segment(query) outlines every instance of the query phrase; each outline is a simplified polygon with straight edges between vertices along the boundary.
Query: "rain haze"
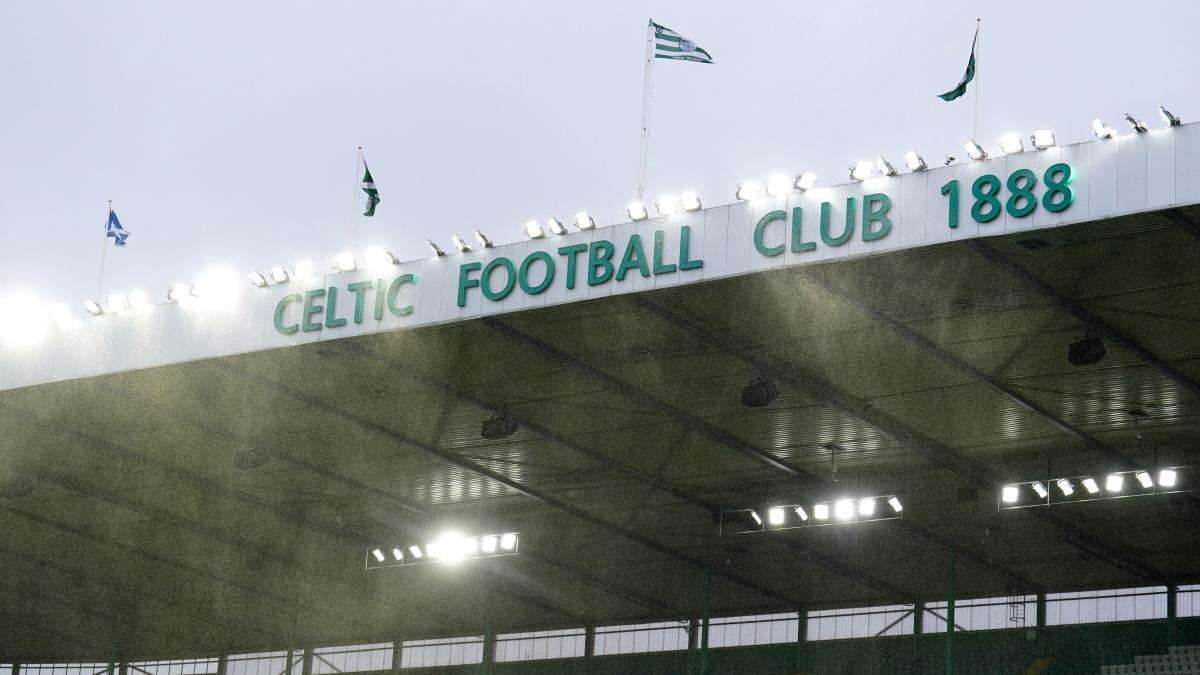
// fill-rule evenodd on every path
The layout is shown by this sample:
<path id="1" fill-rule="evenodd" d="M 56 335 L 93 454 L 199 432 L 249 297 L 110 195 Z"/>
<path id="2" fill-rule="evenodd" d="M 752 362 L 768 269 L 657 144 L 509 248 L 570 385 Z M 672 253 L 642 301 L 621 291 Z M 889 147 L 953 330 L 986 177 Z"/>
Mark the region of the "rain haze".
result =
<path id="1" fill-rule="evenodd" d="M 132 235 L 127 248 L 108 251 L 104 292 L 142 289 L 157 299 L 169 283 L 197 278 L 215 264 L 242 271 L 309 258 L 322 265 L 351 244 L 355 210 L 363 208 L 355 148 L 362 144 L 383 200 L 374 218 L 358 218 L 357 249 L 378 243 L 406 260 L 426 256 L 425 237 L 448 247 L 451 234 L 481 230 L 500 243 L 520 239 L 522 222 L 590 210 L 601 226 L 621 222 L 636 185 L 645 29 L 649 17 L 692 39 L 715 57 L 714 64 L 657 62 L 646 196 L 694 188 L 707 206 L 729 202 L 739 179 L 813 169 L 823 185 L 844 182 L 848 163 L 883 153 L 896 164 L 913 147 L 935 164 L 973 134 L 976 89 L 979 93 L 978 139 L 989 147 L 1002 132 L 1052 127 L 1062 144 L 1089 138 L 1088 123 L 1098 114 L 1116 126 L 1126 111 L 1147 119 L 1164 103 L 1186 120 L 1200 114 L 1200 100 L 1190 76 L 1200 48 L 1188 33 L 1200 17 L 1197 3 L 1155 3 L 1149 11 L 1131 11 L 1128 3 L 950 2 L 896 3 L 697 2 L 341 3 L 40 3 L 6 3 L 0 10 L 0 64 L 6 100 L 0 109 L 1 287 L 76 307 L 95 294 L 108 199 Z M 935 98 L 961 78 L 977 16 L 983 18 L 977 88 L 951 104 Z"/>

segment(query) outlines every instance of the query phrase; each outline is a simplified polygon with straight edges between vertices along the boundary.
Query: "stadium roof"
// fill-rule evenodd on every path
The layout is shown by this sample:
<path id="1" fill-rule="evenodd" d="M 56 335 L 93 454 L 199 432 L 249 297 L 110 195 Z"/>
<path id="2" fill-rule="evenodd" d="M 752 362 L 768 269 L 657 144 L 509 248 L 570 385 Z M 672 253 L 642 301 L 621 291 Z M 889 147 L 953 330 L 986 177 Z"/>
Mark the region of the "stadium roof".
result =
<path id="1" fill-rule="evenodd" d="M 831 200 L 838 220 L 845 195 L 891 194 L 893 230 L 873 246 L 763 255 L 750 245 L 755 225 L 784 203 L 741 204 L 684 215 L 706 267 L 673 277 L 631 275 L 629 287 L 595 284 L 575 298 L 555 284 L 545 297 L 523 292 L 492 304 L 474 287 L 462 309 L 453 302 L 462 262 L 524 257 L 574 241 L 615 240 L 618 259 L 632 233 L 666 227 L 670 250 L 679 243 L 679 224 L 654 220 L 403 265 L 395 273 L 413 271 L 412 315 L 287 334 L 290 285 L 250 291 L 233 311 L 163 305 L 147 315 L 88 318 L 78 330 L 6 350 L 0 369 L 0 504 L 4 653 L 28 660 L 172 657 L 696 616 L 708 601 L 715 616 L 784 609 L 899 603 L 945 598 L 952 553 L 959 593 L 974 596 L 1181 582 L 1200 578 L 1196 495 L 1190 493 L 999 511 L 998 486 L 1012 481 L 1194 463 L 1200 419 L 1200 146 L 1200 126 L 1186 126 L 849 185 L 786 198 Z M 1040 179 L 1055 160 L 1073 163 L 1075 203 L 1064 212 L 943 229 L 942 183 L 960 178 L 965 215 L 972 182 L 985 171 L 1005 178 L 1028 163 Z M 889 493 L 904 500 L 904 518 L 788 531 L 718 536 L 716 514 L 726 510 Z M 519 531 L 522 552 L 507 558 L 373 570 L 362 569 L 369 548 L 423 540 L 449 526 L 466 532 Z M 1102 337 L 1108 353 L 1098 363 L 1071 366 L 1067 346 L 1087 335 Z M 742 405 L 741 388 L 764 378 L 778 384 L 779 396 L 762 408 Z M 506 439 L 482 439 L 481 423 L 498 414 L 512 414 L 520 428 Z M 785 228 L 767 218 L 762 247 L 770 249 Z M 345 289 L 353 273 L 320 285 Z M 804 223 L 815 231 L 819 208 L 813 205 Z"/>

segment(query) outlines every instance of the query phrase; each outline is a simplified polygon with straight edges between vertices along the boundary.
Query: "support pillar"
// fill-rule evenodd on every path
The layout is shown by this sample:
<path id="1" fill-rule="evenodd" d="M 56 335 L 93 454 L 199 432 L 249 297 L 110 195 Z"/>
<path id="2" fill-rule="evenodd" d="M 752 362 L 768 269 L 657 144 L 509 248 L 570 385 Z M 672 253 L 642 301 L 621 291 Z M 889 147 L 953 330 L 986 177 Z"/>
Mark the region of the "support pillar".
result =
<path id="1" fill-rule="evenodd" d="M 712 573 L 710 568 L 706 568 L 705 574 L 703 598 L 703 613 L 701 629 L 700 648 L 699 669 L 700 675 L 706 675 L 708 672 L 708 647 L 709 637 L 711 582 Z"/>
<path id="2" fill-rule="evenodd" d="M 392 664 L 391 673 L 399 673 L 402 664 L 403 650 L 403 640 L 397 640 L 393 642 L 392 653 Z"/>
<path id="3" fill-rule="evenodd" d="M 483 643 L 482 668 L 482 673 L 491 673 L 493 669 L 491 665 L 495 662 L 496 640 L 496 636 L 494 630 L 489 627 L 485 631 Z"/>
<path id="4" fill-rule="evenodd" d="M 947 629 L 945 663 L 945 675 L 954 675 L 955 671 L 954 637 L 955 629 L 955 568 L 956 560 L 955 555 L 951 552 L 949 560 L 947 599 Z"/>
<path id="5" fill-rule="evenodd" d="M 586 626 L 585 631 L 584 656 L 587 657 L 591 657 L 595 655 L 595 626 Z"/>
<path id="6" fill-rule="evenodd" d="M 1167 634 L 1168 646 L 1176 644 L 1177 593 L 1178 593 L 1178 587 L 1172 584 L 1167 586 Z"/>
<path id="7" fill-rule="evenodd" d="M 306 647 L 303 652 L 302 671 L 302 675 L 312 675 L 313 657 L 313 653 L 311 649 Z"/>
<path id="8" fill-rule="evenodd" d="M 228 663 L 227 662 L 227 655 L 222 654 L 218 657 L 217 666 L 217 675 L 226 675 Z M 290 675 L 290 669 L 288 674 Z"/>
<path id="9" fill-rule="evenodd" d="M 914 626 L 913 631 L 914 635 L 923 635 L 923 619 L 925 612 L 925 602 L 916 602 L 914 605 L 913 615 L 914 613 Z"/>
<path id="10" fill-rule="evenodd" d="M 1046 597 L 1045 593 L 1038 593 L 1036 597 L 1036 626 L 1039 630 L 1046 626 Z"/>

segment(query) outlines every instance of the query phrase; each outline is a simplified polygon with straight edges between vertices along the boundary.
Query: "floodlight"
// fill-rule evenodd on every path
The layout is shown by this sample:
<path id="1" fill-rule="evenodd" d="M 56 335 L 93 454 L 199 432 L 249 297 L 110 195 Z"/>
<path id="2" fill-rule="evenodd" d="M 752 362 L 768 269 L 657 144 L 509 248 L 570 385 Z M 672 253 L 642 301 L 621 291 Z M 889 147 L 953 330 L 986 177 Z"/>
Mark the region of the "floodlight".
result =
<path id="1" fill-rule="evenodd" d="M 974 160 L 984 160 L 988 158 L 988 155 L 981 145 L 973 139 L 967 142 L 964 146 L 965 150 L 970 158 Z"/>
<path id="2" fill-rule="evenodd" d="M 926 169 L 927 165 L 925 161 L 916 150 L 911 150 L 905 154 L 904 159 L 906 167 L 913 172 L 921 171 Z"/>
<path id="3" fill-rule="evenodd" d="M 568 231 L 557 218 L 552 217 L 547 219 L 546 224 L 546 228 L 552 233 L 558 236 L 566 235 Z"/>
<path id="4" fill-rule="evenodd" d="M 476 239 L 480 244 L 484 248 L 489 248 L 493 247 L 493 242 L 485 235 L 478 229 L 474 231 L 474 235 Z"/>
<path id="5" fill-rule="evenodd" d="M 1175 487 L 1177 480 L 1177 475 L 1175 470 L 1171 469 L 1163 469 L 1159 472 L 1158 483 L 1159 487 Z"/>
<path id="6" fill-rule="evenodd" d="M 422 549 L 418 545 L 413 545 L 409 547 L 409 552 L 413 559 L 420 559 L 424 557 Z"/>
<path id="7" fill-rule="evenodd" d="M 874 515 L 875 511 L 875 499 L 870 497 L 865 498 L 861 498 L 858 503 L 858 512 L 860 516 L 868 517 Z"/>
<path id="8" fill-rule="evenodd" d="M 760 516 L 754 509 L 750 510 L 750 515 L 757 525 L 762 526 L 763 524 L 762 518 Z"/>
<path id="9" fill-rule="evenodd" d="M 815 173 L 807 171 L 804 171 L 796 177 L 793 187 L 799 191 L 804 191 L 814 188 L 817 177 Z"/>
<path id="10" fill-rule="evenodd" d="M 680 205 L 679 198 L 675 195 L 661 195 L 655 202 L 655 206 L 659 216 L 666 217 L 672 217 L 680 214 Z"/>
<path id="11" fill-rule="evenodd" d="M 273 266 L 269 272 L 270 278 L 273 283 L 280 284 L 287 282 L 289 279 L 289 275 L 286 269 L 282 266 Z"/>
<path id="12" fill-rule="evenodd" d="M 814 518 L 817 520 L 827 520 L 829 517 L 829 508 L 828 504 L 821 503 L 814 505 Z"/>
<path id="13" fill-rule="evenodd" d="M 1111 492 L 1120 492 L 1123 488 L 1124 476 L 1120 474 L 1109 474 L 1106 479 L 1105 486 L 1106 491 Z"/>
<path id="14" fill-rule="evenodd" d="M 1069 479 L 1061 478 L 1056 481 L 1056 484 L 1063 496 L 1072 496 L 1074 489 Z"/>
<path id="15" fill-rule="evenodd" d="M 228 300 L 238 292 L 240 286 L 237 275 L 232 271 L 222 266 L 208 270 L 205 274 L 192 288 L 192 294 L 205 301 L 215 301 Z"/>
<path id="16" fill-rule="evenodd" d="M 524 225 L 525 234 L 531 239 L 539 239 L 545 237 L 545 232 L 537 220 L 528 220 Z"/>
<path id="17" fill-rule="evenodd" d="M 462 556 L 474 556 L 478 554 L 479 550 L 479 540 L 475 537 L 463 537 L 458 539 L 457 544 L 458 553 Z"/>
<path id="18" fill-rule="evenodd" d="M 426 239 L 426 243 L 436 257 L 442 257 L 447 254 L 434 242 L 430 239 Z"/>
<path id="19" fill-rule="evenodd" d="M 367 268 L 372 269 L 386 269 L 394 265 L 398 262 L 395 256 L 389 251 L 381 247 L 373 246 L 366 249 L 364 253 L 364 262 Z"/>
<path id="20" fill-rule="evenodd" d="M 949 166 L 957 159 L 953 156 L 949 154 L 945 155 L 944 166 Z"/>
<path id="21" fill-rule="evenodd" d="M 581 231 L 593 229 L 595 225 L 594 219 L 585 210 L 574 214 L 574 223 L 576 228 Z"/>
<path id="22" fill-rule="evenodd" d="M 768 509 L 768 523 L 772 525 L 782 525 L 785 521 L 785 515 L 782 507 L 772 507 Z"/>
<path id="23" fill-rule="evenodd" d="M 1133 130 L 1138 133 L 1144 133 L 1148 131 L 1146 123 L 1132 116 L 1129 112 L 1124 113 L 1124 118 Z"/>
<path id="24" fill-rule="evenodd" d="M 85 309 L 91 316 L 97 316 L 103 313 L 103 310 L 101 306 L 96 300 L 89 299 L 84 302 Z"/>
<path id="25" fill-rule="evenodd" d="M 639 200 L 635 200 L 628 203 L 627 208 L 628 215 L 631 220 L 636 221 L 645 220 L 649 215 L 645 204 Z"/>
<path id="26" fill-rule="evenodd" d="M 793 183 L 793 179 L 788 176 L 781 174 L 773 174 L 767 178 L 766 185 L 766 191 L 769 196 L 782 196 L 787 194 L 792 191 Z"/>
<path id="27" fill-rule="evenodd" d="M 805 509 L 801 506 L 796 506 L 794 510 L 796 514 L 802 522 L 806 522 L 809 518 L 808 514 Z"/>
<path id="28" fill-rule="evenodd" d="M 442 543 L 441 541 L 426 543 L 425 550 L 426 556 L 431 559 L 436 559 L 441 557 L 444 553 Z"/>
<path id="29" fill-rule="evenodd" d="M 385 556 L 382 550 L 377 548 L 372 551 L 372 554 L 378 562 L 382 562 L 385 560 Z"/>
<path id="30" fill-rule="evenodd" d="M 137 311 L 144 311 L 151 308 L 151 304 L 147 295 L 144 291 L 136 290 L 129 293 L 127 297 L 127 303 L 130 310 Z"/>
<path id="31" fill-rule="evenodd" d="M 753 200 L 761 197 L 764 191 L 764 186 L 761 181 L 751 180 L 745 180 L 737 185 L 735 196 L 738 200 L 745 201 Z"/>
<path id="32" fill-rule="evenodd" d="M 1181 120 L 1167 109 L 1162 106 L 1158 106 L 1158 110 L 1161 118 L 1163 119 L 1164 123 L 1171 127 L 1178 126 L 1181 124 Z"/>
<path id="33" fill-rule="evenodd" d="M 314 274 L 314 266 L 310 260 L 305 259 L 297 262 L 294 267 L 294 278 L 299 281 L 304 281 L 313 278 Z"/>
<path id="34" fill-rule="evenodd" d="M 999 140 L 999 146 L 1002 152 L 1007 155 L 1020 153 L 1024 151 L 1024 146 L 1020 135 L 1016 132 L 1008 132 L 1001 136 Z"/>
<path id="35" fill-rule="evenodd" d="M 1114 130 L 1103 122 L 1104 121 L 1099 117 L 1097 117 L 1092 121 L 1091 126 L 1093 132 L 1098 139 L 1111 139 L 1115 134 Z"/>
<path id="36" fill-rule="evenodd" d="M 455 248 L 461 253 L 471 252 L 471 248 L 466 241 L 457 234 L 452 234 L 452 242 Z"/>
<path id="37" fill-rule="evenodd" d="M 883 156 L 879 156 L 876 161 L 876 170 L 883 176 L 894 176 L 898 174 L 898 172 Z"/>
<path id="38" fill-rule="evenodd" d="M 873 165 L 870 160 L 859 160 L 850 166 L 849 173 L 849 178 L 853 181 L 861 181 L 871 176 Z"/>
<path id="39" fill-rule="evenodd" d="M 1036 481 L 1030 486 L 1040 499 L 1046 499 L 1049 493 L 1046 487 L 1041 481 Z"/>
<path id="40" fill-rule="evenodd" d="M 1095 494 L 1099 492 L 1099 488 L 1095 480 L 1091 477 L 1087 477 L 1082 480 L 1082 484 L 1086 490 L 1090 494 Z"/>
<path id="41" fill-rule="evenodd" d="M 1031 142 L 1035 149 L 1046 149 L 1055 146 L 1055 138 L 1052 129 L 1036 129 L 1031 136 Z"/>
<path id="42" fill-rule="evenodd" d="M 701 202 L 696 192 L 692 191 L 685 191 L 680 194 L 680 204 L 682 209 L 687 212 L 691 212 L 699 210 L 702 208 Z"/>
<path id="43" fill-rule="evenodd" d="M 498 538 L 494 535 L 486 535 L 481 538 L 480 545 L 482 552 L 486 554 L 490 554 L 495 552 L 498 544 Z"/>
<path id="44" fill-rule="evenodd" d="M 76 325 L 77 321 L 66 304 L 59 303 L 48 308 L 47 314 L 51 321 L 61 327 L 67 328 Z"/>
<path id="45" fill-rule="evenodd" d="M 120 293 L 109 294 L 107 302 L 108 311 L 112 313 L 119 313 L 128 309 L 128 301 L 125 295 Z"/>
<path id="46" fill-rule="evenodd" d="M 177 283 L 168 287 L 166 296 L 168 301 L 175 302 L 179 302 L 188 300 L 194 297 L 192 285 L 187 283 Z"/>
<path id="47" fill-rule="evenodd" d="M 256 270 L 249 272 L 248 277 L 254 286 L 259 287 L 265 287 L 269 284 L 267 278 L 261 273 Z"/>
<path id="48" fill-rule="evenodd" d="M 505 551 L 510 551 L 514 550 L 517 544 L 517 540 L 518 536 L 517 533 L 506 533 L 500 536 L 500 548 Z"/>
<path id="49" fill-rule="evenodd" d="M 1151 488 L 1155 485 L 1153 479 L 1147 471 L 1138 471 L 1135 475 L 1136 480 L 1138 481 L 1142 488 Z"/>
<path id="50" fill-rule="evenodd" d="M 394 560 L 399 561 L 403 561 L 403 554 L 400 548 L 393 546 L 392 553 Z"/>
<path id="51" fill-rule="evenodd" d="M 898 513 L 902 511 L 903 507 L 899 499 L 895 496 L 888 497 L 888 505 L 892 508 L 893 512 Z"/>
<path id="52" fill-rule="evenodd" d="M 349 272 L 357 269 L 357 261 L 353 253 L 349 251 L 343 251 L 335 256 L 334 261 L 334 268 L 339 272 Z"/>
<path id="53" fill-rule="evenodd" d="M 839 499 L 834 504 L 834 515 L 837 520 L 849 520 L 853 518 L 854 514 L 854 501 L 850 499 Z"/>
<path id="54" fill-rule="evenodd" d="M 1016 503 L 1019 498 L 1019 487 L 1016 485 L 1007 485 L 1002 488 L 1001 498 L 1004 503 Z"/>

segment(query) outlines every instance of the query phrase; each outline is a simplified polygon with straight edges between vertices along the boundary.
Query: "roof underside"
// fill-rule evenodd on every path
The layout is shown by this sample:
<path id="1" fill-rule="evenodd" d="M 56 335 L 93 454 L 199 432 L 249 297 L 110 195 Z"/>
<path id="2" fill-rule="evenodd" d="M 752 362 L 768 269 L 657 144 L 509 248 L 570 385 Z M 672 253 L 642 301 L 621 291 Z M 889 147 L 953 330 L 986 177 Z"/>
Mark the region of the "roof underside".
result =
<path id="1" fill-rule="evenodd" d="M 1198 500 L 1189 494 L 998 512 L 994 487 L 1001 482 L 1145 465 L 1195 463 L 1200 413 L 1200 240 L 1190 211 L 1173 211 L 810 266 L 412 330 L 392 332 L 0 392 L 0 528 L 1 654 L 28 661 L 168 657 L 624 622 L 700 614 L 708 574 L 714 615 L 944 598 L 950 554 L 958 556 L 956 588 L 968 597 L 1183 581 L 1200 577 Z M 905 500 L 904 519 L 758 535 L 717 536 L 713 511 L 891 492 Z M 463 564 L 363 570 L 366 547 L 417 540 L 450 524 L 464 531 L 520 530 L 522 555 Z M 1066 345 L 1089 332 L 1106 335 L 1107 357 L 1092 366 L 1068 365 Z M 778 382 L 781 395 L 765 408 L 745 408 L 738 399 L 742 386 L 763 376 Z M 513 413 L 522 427 L 504 440 L 482 440 L 480 424 L 499 410 Z M 1134 432 L 1130 409 L 1148 413 Z"/>

